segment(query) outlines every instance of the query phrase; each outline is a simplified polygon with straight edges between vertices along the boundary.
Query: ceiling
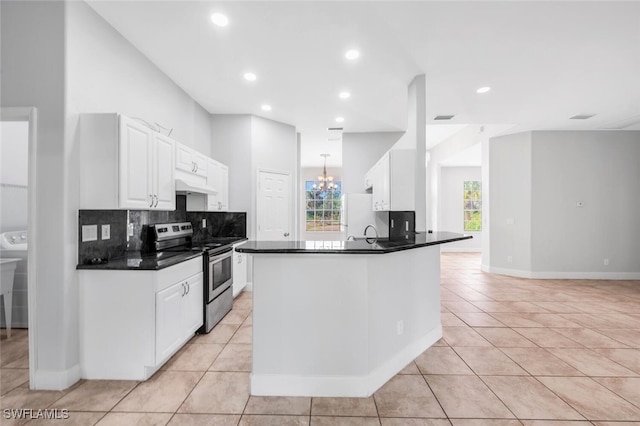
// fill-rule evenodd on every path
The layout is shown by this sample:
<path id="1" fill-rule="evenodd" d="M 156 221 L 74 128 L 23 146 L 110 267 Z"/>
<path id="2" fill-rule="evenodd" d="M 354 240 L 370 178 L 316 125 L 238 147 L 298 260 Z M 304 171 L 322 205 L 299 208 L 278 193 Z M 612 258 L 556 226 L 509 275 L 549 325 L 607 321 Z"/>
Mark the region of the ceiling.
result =
<path id="1" fill-rule="evenodd" d="M 341 165 L 340 142 L 328 141 L 328 127 L 343 127 L 345 132 L 396 131 L 407 130 L 407 86 L 416 75 L 426 74 L 426 116 L 428 126 L 443 124 L 432 119 L 437 115 L 456 115 L 446 125 L 512 123 L 508 133 L 530 130 L 588 130 L 612 127 L 640 130 L 640 2 L 548 1 L 457 2 L 397 1 L 259 1 L 255 2 L 163 1 L 88 1 L 95 10 L 210 113 L 251 114 L 294 125 L 302 136 L 302 166 L 322 165 L 321 152 L 332 153 L 326 164 L 332 167 Z M 213 12 L 222 12 L 230 18 L 228 27 L 215 27 L 209 18 Z M 362 53 L 356 61 L 348 61 L 343 54 L 354 47 Z M 588 120 L 569 120 L 575 114 L 596 114 Z M 248 82 L 242 76 L 249 70 L 257 75 L 256 81 Z M 345 89 L 352 93 L 349 99 L 339 99 L 338 94 Z M 477 87 L 491 86 L 489 93 L 476 94 Z M 265 102 L 272 106 L 271 112 L 260 109 Z M 345 117 L 343 124 L 335 121 L 337 116 Z"/>

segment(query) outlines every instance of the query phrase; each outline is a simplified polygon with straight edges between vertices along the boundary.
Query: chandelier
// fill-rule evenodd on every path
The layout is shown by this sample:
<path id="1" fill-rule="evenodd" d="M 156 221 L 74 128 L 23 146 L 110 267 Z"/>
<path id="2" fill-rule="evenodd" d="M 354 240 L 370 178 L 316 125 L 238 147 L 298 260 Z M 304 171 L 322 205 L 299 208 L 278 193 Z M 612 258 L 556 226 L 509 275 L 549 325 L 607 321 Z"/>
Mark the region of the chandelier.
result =
<path id="1" fill-rule="evenodd" d="M 333 181 L 333 176 L 328 176 L 326 168 L 326 158 L 331 154 L 321 154 L 322 157 L 324 157 L 324 161 L 323 172 L 321 176 L 318 176 L 318 185 L 314 184 L 312 186 L 313 190 L 317 189 L 322 192 L 329 192 L 335 190 L 337 186 Z"/>

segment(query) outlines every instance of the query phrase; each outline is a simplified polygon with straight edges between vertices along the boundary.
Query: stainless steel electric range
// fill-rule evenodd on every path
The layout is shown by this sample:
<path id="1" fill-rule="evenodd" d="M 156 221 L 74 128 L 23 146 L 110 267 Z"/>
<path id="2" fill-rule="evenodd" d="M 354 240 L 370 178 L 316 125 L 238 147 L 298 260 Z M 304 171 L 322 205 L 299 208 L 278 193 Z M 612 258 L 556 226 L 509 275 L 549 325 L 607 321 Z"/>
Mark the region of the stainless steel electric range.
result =
<path id="1" fill-rule="evenodd" d="M 172 253 L 178 253 L 188 251 L 201 251 L 203 256 L 204 290 L 204 322 L 198 333 L 207 333 L 231 310 L 233 302 L 232 286 L 233 280 L 232 246 L 228 241 L 225 243 L 213 240 L 195 243 L 193 241 L 193 229 L 191 223 L 187 222 L 171 223 L 148 225 L 152 232 L 148 250 L 168 256 Z"/>

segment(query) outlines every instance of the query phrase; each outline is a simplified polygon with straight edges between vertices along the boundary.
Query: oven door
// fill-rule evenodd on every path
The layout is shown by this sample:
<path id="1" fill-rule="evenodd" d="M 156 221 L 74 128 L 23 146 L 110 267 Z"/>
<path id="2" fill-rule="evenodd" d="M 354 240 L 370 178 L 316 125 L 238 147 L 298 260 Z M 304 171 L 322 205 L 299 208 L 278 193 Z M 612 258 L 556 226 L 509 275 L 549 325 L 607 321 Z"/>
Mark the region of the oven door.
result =
<path id="1" fill-rule="evenodd" d="M 230 248 L 228 251 L 211 256 L 209 256 L 208 275 L 208 286 L 207 303 L 209 303 L 224 291 L 231 286 L 233 281 L 232 274 L 232 256 L 233 252 Z"/>

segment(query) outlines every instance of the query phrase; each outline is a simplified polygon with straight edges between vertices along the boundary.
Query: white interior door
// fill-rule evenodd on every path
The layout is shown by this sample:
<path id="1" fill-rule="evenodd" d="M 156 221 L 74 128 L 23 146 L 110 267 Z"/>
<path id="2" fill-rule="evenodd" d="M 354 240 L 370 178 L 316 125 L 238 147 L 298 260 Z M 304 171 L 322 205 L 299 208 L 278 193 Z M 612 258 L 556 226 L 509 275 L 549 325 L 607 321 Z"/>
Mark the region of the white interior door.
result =
<path id="1" fill-rule="evenodd" d="M 257 239 L 265 241 L 279 241 L 291 239 L 292 222 L 291 211 L 291 190 L 290 175 L 285 173 L 262 171 L 258 171 L 257 214 Z"/>

